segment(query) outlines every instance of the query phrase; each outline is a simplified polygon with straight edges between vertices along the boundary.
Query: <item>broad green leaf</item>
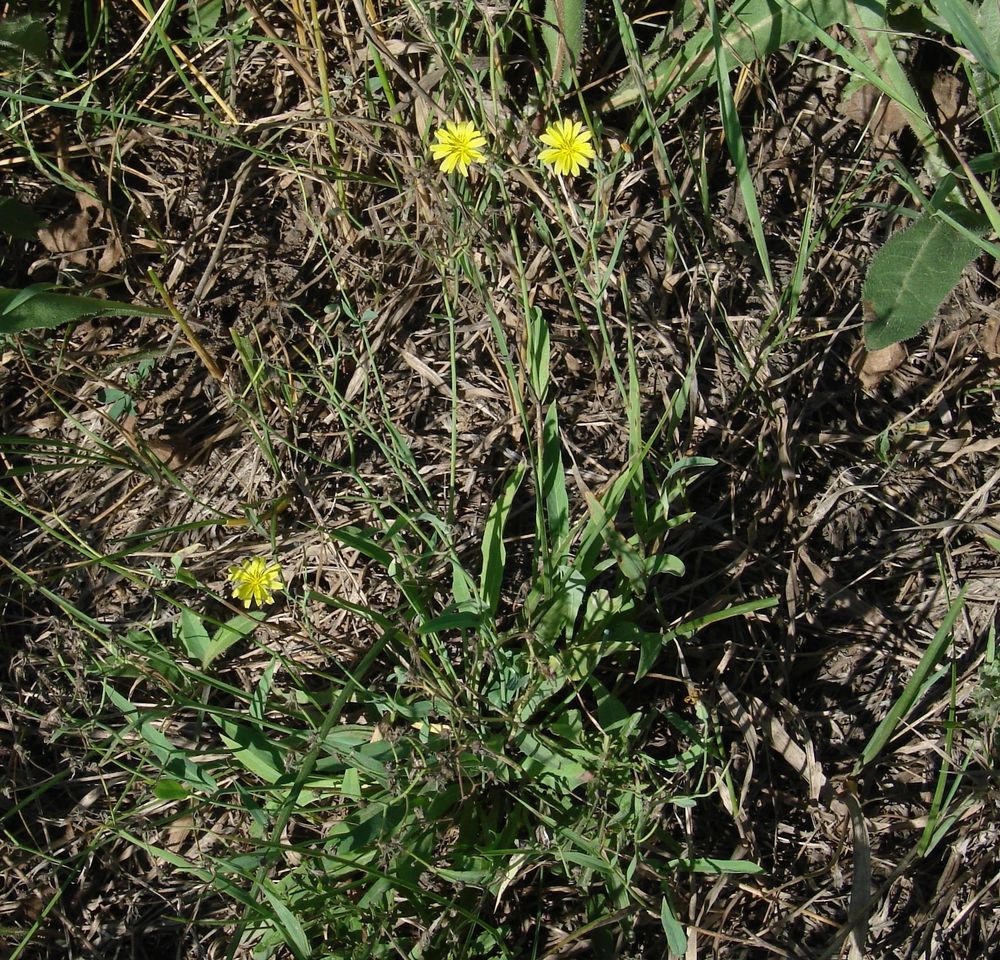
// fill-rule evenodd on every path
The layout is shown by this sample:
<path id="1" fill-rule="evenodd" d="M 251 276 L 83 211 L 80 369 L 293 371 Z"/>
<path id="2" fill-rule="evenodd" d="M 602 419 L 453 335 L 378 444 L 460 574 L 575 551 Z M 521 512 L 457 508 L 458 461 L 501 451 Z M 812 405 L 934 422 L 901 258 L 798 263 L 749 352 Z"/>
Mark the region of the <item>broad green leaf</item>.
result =
<path id="1" fill-rule="evenodd" d="M 130 724 L 136 728 L 162 767 L 161 773 L 197 789 L 208 791 L 216 791 L 218 784 L 209 772 L 191 760 L 189 753 L 171 743 L 158 727 L 132 703 L 105 682 L 103 690 L 105 694 L 125 716 Z"/>
<path id="2" fill-rule="evenodd" d="M 981 64 L 973 64 L 971 72 L 972 86 L 976 99 L 979 113 L 992 137 L 992 145 L 995 150 L 1000 146 L 1000 79 Z M 1000 4 L 993 2 L 984 2 L 979 5 L 977 15 L 977 25 L 989 49 L 1000 50 Z"/>
<path id="3" fill-rule="evenodd" d="M 362 794 L 359 772 L 357 768 L 351 767 L 344 772 L 341 784 L 341 793 L 344 798 L 350 800 L 361 800 Z"/>
<path id="4" fill-rule="evenodd" d="M 417 627 L 417 633 L 421 636 L 449 630 L 478 630 L 482 624 L 482 615 L 474 611 L 450 611 L 425 621 Z"/>
<path id="5" fill-rule="evenodd" d="M 585 497 L 588 509 L 600 532 L 602 538 L 614 557 L 622 573 L 626 578 L 635 593 L 644 594 L 647 586 L 644 559 L 640 554 L 615 527 L 613 520 L 608 514 L 601 503 L 589 490 L 585 490 Z"/>
<path id="6" fill-rule="evenodd" d="M 328 530 L 329 535 L 347 546 L 357 550 L 363 555 L 368 557 L 388 569 L 392 563 L 393 559 L 392 555 L 373 540 L 370 532 L 352 525 L 347 525 L 340 527 L 333 527 Z"/>
<path id="7" fill-rule="evenodd" d="M 528 372 L 535 395 L 540 401 L 544 399 L 548 387 L 550 372 L 550 348 L 549 327 L 539 307 L 532 307 L 526 322 L 527 334 Z"/>
<path id="8" fill-rule="evenodd" d="M 168 317 L 169 313 L 161 308 L 56 292 L 50 286 L 41 284 L 20 290 L 0 287 L 0 334 L 11 334 L 27 330 L 52 328 L 91 316 L 147 316 Z"/>
<path id="9" fill-rule="evenodd" d="M 932 320 L 941 304 L 958 283 L 965 268 L 979 253 L 979 247 L 940 216 L 927 212 L 910 226 L 890 237 L 872 260 L 863 288 L 866 347 L 872 352 L 915 336 Z M 942 205 L 941 210 L 972 233 L 980 234 L 988 228 L 983 218 L 961 206 L 949 202 Z"/>
<path id="10" fill-rule="evenodd" d="M 30 207 L 12 198 L 0 198 L 0 231 L 14 237 L 25 240 L 37 240 L 37 230 L 43 225 L 43 221 L 38 217 Z"/>
<path id="11" fill-rule="evenodd" d="M 162 778 L 153 786 L 153 793 L 158 799 L 165 800 L 180 800 L 187 799 L 190 795 L 190 791 L 182 784 L 176 780 L 168 778 Z"/>
<path id="12" fill-rule="evenodd" d="M 312 947 L 299 920 L 283 901 L 271 882 L 265 879 L 260 884 L 259 888 L 273 911 L 273 917 L 270 921 L 282 935 L 286 943 L 296 960 L 309 960 L 313 955 Z"/>
<path id="13" fill-rule="evenodd" d="M 202 0 L 202 2 L 192 2 L 188 4 L 188 23 L 192 41 L 200 42 L 213 39 L 213 34 L 218 24 L 223 8 L 223 0 Z"/>
<path id="14" fill-rule="evenodd" d="M 636 681 L 640 680 L 652 667 L 658 658 L 665 643 L 672 635 L 652 632 L 641 632 L 639 639 L 640 656 L 635 678 Z"/>
<path id="15" fill-rule="evenodd" d="M 567 789 L 572 790 L 579 786 L 589 774 L 589 770 L 566 752 L 553 750 L 543 744 L 532 734 L 525 732 L 515 739 L 515 743 L 524 755 L 522 766 L 526 774 L 530 777 L 550 776 L 560 782 Z"/>
<path id="16" fill-rule="evenodd" d="M 739 859 L 691 858 L 689 859 L 675 859 L 668 861 L 668 866 L 692 872 L 718 875 L 727 874 L 737 874 L 758 875 L 764 872 L 764 868 L 755 862 Z"/>

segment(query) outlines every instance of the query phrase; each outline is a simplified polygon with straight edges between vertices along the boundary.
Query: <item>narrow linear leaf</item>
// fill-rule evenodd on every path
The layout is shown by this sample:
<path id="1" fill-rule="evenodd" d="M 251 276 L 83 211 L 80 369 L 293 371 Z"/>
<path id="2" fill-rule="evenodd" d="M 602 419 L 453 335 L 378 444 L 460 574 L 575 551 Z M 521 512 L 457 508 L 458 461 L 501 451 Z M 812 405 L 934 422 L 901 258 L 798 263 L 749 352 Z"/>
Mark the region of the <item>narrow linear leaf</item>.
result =
<path id="1" fill-rule="evenodd" d="M 751 232 L 767 286 L 773 289 L 774 284 L 763 225 L 757 202 L 755 188 L 739 119 L 729 78 L 728 58 L 720 29 L 716 4 L 709 0 L 708 5 L 712 27 L 713 40 L 716 50 L 716 83 L 719 96 L 719 103 L 727 147 L 734 165 Z"/>

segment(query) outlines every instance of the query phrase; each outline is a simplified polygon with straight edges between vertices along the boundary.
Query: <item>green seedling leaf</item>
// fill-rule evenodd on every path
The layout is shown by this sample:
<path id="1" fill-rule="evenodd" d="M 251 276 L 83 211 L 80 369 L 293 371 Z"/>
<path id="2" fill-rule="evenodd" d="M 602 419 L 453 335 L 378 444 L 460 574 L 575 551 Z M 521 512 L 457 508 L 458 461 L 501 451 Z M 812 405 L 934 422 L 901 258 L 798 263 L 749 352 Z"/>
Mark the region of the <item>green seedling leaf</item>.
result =
<path id="1" fill-rule="evenodd" d="M 892 236 L 874 256 L 863 289 L 863 302 L 865 317 L 865 344 L 869 351 L 879 350 L 915 336 L 933 319 L 941 304 L 958 283 L 965 268 L 979 253 L 978 245 L 940 216 L 929 213 L 921 216 L 910 226 Z M 980 235 L 988 228 L 988 221 L 965 208 L 950 202 L 942 205 L 941 211 L 971 232 Z"/>
<path id="2" fill-rule="evenodd" d="M 925 684 L 949 642 L 954 624 L 963 606 L 966 589 L 964 586 L 950 607 L 946 616 L 900 696 L 873 734 L 856 764 L 854 773 L 856 777 L 879 756 L 894 734 L 896 729 L 925 692 Z"/>
<path id="3" fill-rule="evenodd" d="M 495 614 L 498 607 L 506 560 L 506 550 L 504 540 L 504 531 L 514 498 L 526 473 L 526 465 L 520 464 L 506 481 L 500 496 L 491 506 L 485 525 L 482 548 L 482 569 L 480 577 L 480 591 L 485 609 L 491 616 Z"/>
<path id="4" fill-rule="evenodd" d="M 16 238 L 29 241 L 37 239 L 37 230 L 43 225 L 43 221 L 38 217 L 30 207 L 12 198 L 0 198 L 0 231 Z"/>
<path id="5" fill-rule="evenodd" d="M 88 317 L 135 316 L 169 317 L 169 313 L 164 309 L 85 296 L 78 296 L 57 292 L 49 285 L 39 284 L 20 290 L 0 287 L 0 334 L 10 334 L 28 330 L 52 328 Z"/>

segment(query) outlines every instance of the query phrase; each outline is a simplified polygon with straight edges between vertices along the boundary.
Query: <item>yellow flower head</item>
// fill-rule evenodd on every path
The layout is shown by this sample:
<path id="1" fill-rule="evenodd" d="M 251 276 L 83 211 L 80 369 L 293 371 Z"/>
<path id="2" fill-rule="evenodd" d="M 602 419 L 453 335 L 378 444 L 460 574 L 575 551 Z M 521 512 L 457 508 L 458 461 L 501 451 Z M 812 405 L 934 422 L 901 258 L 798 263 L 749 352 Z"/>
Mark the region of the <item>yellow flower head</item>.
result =
<path id="1" fill-rule="evenodd" d="M 279 564 L 269 562 L 263 558 L 252 558 L 230 568 L 227 573 L 227 578 L 233 585 L 232 596 L 241 600 L 247 609 L 253 603 L 260 606 L 272 603 L 274 591 L 283 589 L 284 585 L 281 578 L 281 569 Z"/>
<path id="2" fill-rule="evenodd" d="M 579 121 L 559 120 L 549 125 L 540 139 L 548 147 L 540 152 L 539 158 L 542 162 L 554 168 L 556 172 L 562 175 L 576 176 L 580 171 L 587 168 L 589 161 L 597 156 L 590 142 L 591 134 Z"/>
<path id="3" fill-rule="evenodd" d="M 435 135 L 438 142 L 431 145 L 431 152 L 434 159 L 440 162 L 442 171 L 447 174 L 457 167 L 462 176 L 468 176 L 470 164 L 484 160 L 484 155 L 480 148 L 486 145 L 486 140 L 471 121 L 446 123 L 444 128 L 437 130 Z"/>

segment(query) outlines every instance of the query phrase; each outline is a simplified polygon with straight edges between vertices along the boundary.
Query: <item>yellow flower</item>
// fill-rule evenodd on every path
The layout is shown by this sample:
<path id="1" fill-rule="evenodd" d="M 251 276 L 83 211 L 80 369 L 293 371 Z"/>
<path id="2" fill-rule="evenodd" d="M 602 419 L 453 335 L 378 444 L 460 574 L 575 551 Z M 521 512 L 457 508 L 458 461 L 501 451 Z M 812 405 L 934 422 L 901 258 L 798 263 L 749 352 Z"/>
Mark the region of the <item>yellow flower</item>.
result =
<path id="1" fill-rule="evenodd" d="M 443 129 L 438 129 L 435 135 L 438 142 L 431 145 L 431 152 L 434 159 L 440 162 L 442 171 L 447 174 L 457 167 L 462 176 L 468 176 L 470 164 L 484 160 L 484 155 L 480 148 L 486 145 L 486 140 L 471 121 L 465 122 L 448 122 Z"/>
<path id="2" fill-rule="evenodd" d="M 273 603 L 273 592 L 285 588 L 281 578 L 281 569 L 278 563 L 269 563 L 263 558 L 252 558 L 230 568 L 227 573 L 227 578 L 233 585 L 232 596 L 243 601 L 244 607 L 250 608 L 252 602 L 258 606 Z"/>
<path id="3" fill-rule="evenodd" d="M 542 162 L 554 168 L 558 174 L 575 176 L 582 170 L 587 168 L 589 161 L 597 156 L 590 142 L 591 134 L 579 121 L 559 120 L 549 125 L 540 139 L 548 148 L 541 151 L 539 158 Z"/>

